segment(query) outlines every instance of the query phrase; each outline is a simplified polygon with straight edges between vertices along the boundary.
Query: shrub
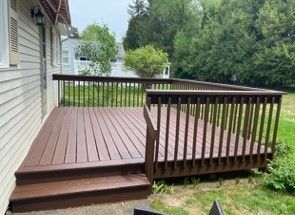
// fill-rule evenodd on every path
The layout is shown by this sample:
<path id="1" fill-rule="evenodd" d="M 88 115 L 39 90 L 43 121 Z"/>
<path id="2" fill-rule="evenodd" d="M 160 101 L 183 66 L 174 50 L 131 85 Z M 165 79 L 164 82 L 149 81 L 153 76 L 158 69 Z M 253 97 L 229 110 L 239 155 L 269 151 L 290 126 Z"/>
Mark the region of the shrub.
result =
<path id="1" fill-rule="evenodd" d="M 266 174 L 264 177 L 264 184 L 268 187 L 275 190 L 282 191 L 286 191 L 291 193 L 295 193 L 295 173 L 294 169 L 295 165 L 295 158 L 294 154 L 286 157 L 281 157 L 278 159 L 276 159 L 270 163 L 269 167 L 271 172 L 269 173 L 271 174 Z"/>
<path id="2" fill-rule="evenodd" d="M 162 73 L 164 68 L 168 65 L 168 55 L 164 52 L 160 50 L 155 48 L 151 45 L 147 45 L 147 46 L 137 49 L 133 51 L 128 51 L 125 56 L 125 67 L 130 70 L 132 70 L 140 77 L 149 78 L 153 78 Z"/>

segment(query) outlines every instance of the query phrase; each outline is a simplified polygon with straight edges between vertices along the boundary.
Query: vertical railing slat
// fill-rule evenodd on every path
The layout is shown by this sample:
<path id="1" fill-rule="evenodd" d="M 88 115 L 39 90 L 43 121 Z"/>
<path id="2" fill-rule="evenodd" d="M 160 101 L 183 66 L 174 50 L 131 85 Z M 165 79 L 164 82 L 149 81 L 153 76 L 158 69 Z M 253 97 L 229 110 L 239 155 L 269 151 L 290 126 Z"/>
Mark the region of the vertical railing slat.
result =
<path id="1" fill-rule="evenodd" d="M 272 119 L 273 112 L 274 100 L 276 98 L 272 97 L 271 96 L 271 100 L 269 112 L 268 120 L 266 133 L 265 142 L 264 148 L 265 158 L 267 158 L 268 149 L 269 145 L 269 141 L 271 129 Z"/>
<path id="2" fill-rule="evenodd" d="M 167 110 L 166 125 L 165 142 L 164 159 L 165 170 L 167 169 L 168 165 L 168 155 L 169 133 L 170 119 L 171 103 L 171 97 L 169 97 L 168 100 Z"/>
<path id="3" fill-rule="evenodd" d="M 162 106 L 161 101 L 161 97 L 158 97 L 157 112 L 157 126 L 158 136 L 156 141 L 155 158 L 155 166 L 156 170 L 158 167 L 159 151 L 159 143 L 160 145 L 159 139 L 161 124 L 161 108 Z"/>
<path id="4" fill-rule="evenodd" d="M 213 158 L 214 154 L 213 156 L 214 151 L 215 141 L 215 132 L 217 120 L 217 108 L 219 107 L 217 107 L 219 100 L 219 98 L 217 97 L 214 98 L 214 103 L 212 104 L 211 113 L 212 111 L 211 116 L 211 120 L 212 124 L 211 133 L 210 150 L 210 164 L 212 164 Z"/>
<path id="5" fill-rule="evenodd" d="M 273 156 L 275 153 L 275 146 L 277 137 L 278 129 L 280 115 L 281 107 L 282 98 L 281 95 L 278 99 L 277 104 L 277 109 L 275 118 L 275 122 L 273 132 L 273 136 L 271 150 Z"/>
<path id="6" fill-rule="evenodd" d="M 244 103 L 244 99 L 242 96 L 241 99 L 239 107 L 239 111 L 237 125 L 237 129 L 235 142 L 234 157 L 234 161 L 236 164 L 238 151 L 239 146 L 240 134 L 240 129 L 242 120 L 243 108 Z"/>
<path id="7" fill-rule="evenodd" d="M 188 139 L 188 135 L 189 129 L 188 131 L 189 125 L 190 110 L 191 102 L 191 97 L 188 97 L 187 107 L 186 110 L 185 127 L 184 145 L 183 158 L 183 165 L 184 169 L 186 167 L 187 155 Z"/>
<path id="8" fill-rule="evenodd" d="M 178 98 L 177 107 L 176 118 L 176 122 L 175 139 L 174 156 L 174 168 L 176 168 L 178 156 L 179 139 L 180 122 L 180 118 L 181 104 L 181 97 Z"/>
<path id="9" fill-rule="evenodd" d="M 209 97 L 206 97 L 205 110 L 204 123 L 203 136 L 202 143 L 202 147 L 201 162 L 203 166 L 204 163 L 206 148 L 206 143 L 207 127 L 208 123 L 209 107 Z"/>
<path id="10" fill-rule="evenodd" d="M 226 122 L 227 116 L 227 97 L 225 97 L 223 102 L 222 115 L 220 130 L 220 139 L 219 144 L 218 157 L 218 161 L 220 164 L 222 154 L 223 146 L 224 130 L 225 132 L 226 126 L 227 120 Z M 230 130 L 228 131 L 229 133 L 230 135 Z"/>
<path id="11" fill-rule="evenodd" d="M 195 166 L 196 150 L 197 137 L 198 127 L 198 122 L 200 115 L 200 97 L 197 98 L 196 110 L 194 120 L 194 124 L 193 139 L 192 156 L 192 164 L 194 168 Z"/>

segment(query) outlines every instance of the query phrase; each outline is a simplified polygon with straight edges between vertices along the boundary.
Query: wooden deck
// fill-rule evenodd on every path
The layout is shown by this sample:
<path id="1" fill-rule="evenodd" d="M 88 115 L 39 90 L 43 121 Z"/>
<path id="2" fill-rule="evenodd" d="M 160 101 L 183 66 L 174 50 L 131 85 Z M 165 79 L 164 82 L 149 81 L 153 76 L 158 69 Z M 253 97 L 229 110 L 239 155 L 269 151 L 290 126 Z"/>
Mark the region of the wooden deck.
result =
<path id="1" fill-rule="evenodd" d="M 26 211 L 70 207 L 96 203 L 145 198 L 151 193 L 153 179 L 216 173 L 257 168 L 265 168 L 268 160 L 273 158 L 275 150 L 282 96 L 283 92 L 189 80 L 171 79 L 122 78 L 108 77 L 60 75 L 53 75 L 53 80 L 57 81 L 58 91 L 58 106 L 51 113 L 41 129 L 24 161 L 16 173 L 16 187 L 10 198 L 10 208 L 14 211 Z"/>
<path id="2" fill-rule="evenodd" d="M 146 134 L 146 124 L 144 120 L 142 108 L 111 108 L 107 107 L 85 108 L 78 108 L 70 107 L 68 108 L 55 108 L 42 128 L 39 134 L 35 140 L 27 157 L 20 168 L 17 173 L 34 172 L 52 170 L 61 170 L 109 165 L 144 163 Z M 172 109 L 171 116 L 170 127 L 168 137 L 168 160 L 173 160 L 174 150 L 176 119 L 176 111 Z M 163 109 L 160 133 L 159 161 L 163 161 L 166 131 L 165 111 Z M 185 115 L 183 112 L 180 119 L 180 127 L 178 151 L 178 159 L 183 160 L 184 143 Z M 203 122 L 199 119 L 199 127 L 197 135 L 196 160 L 201 158 L 201 147 L 203 136 Z M 193 116 L 189 121 L 189 131 L 187 149 L 187 157 L 188 161 L 192 157 L 193 131 Z M 216 128 L 215 131 L 213 158 L 218 158 L 219 136 L 220 129 Z M 207 131 L 205 158 L 209 158 L 211 134 L 212 125 L 209 124 Z M 234 156 L 235 135 L 232 134 L 229 157 Z M 242 154 L 242 136 L 239 141 L 238 152 L 238 156 Z M 224 138 L 223 149 L 221 155 L 225 158 L 226 146 L 226 138 Z M 257 154 L 257 144 L 254 144 L 253 155 Z M 250 149 L 250 144 L 246 144 L 246 155 Z M 152 108 L 152 114 L 156 119 L 156 111 Z M 260 151 L 264 152 L 263 144 Z M 227 137 L 227 131 L 223 135 Z"/>

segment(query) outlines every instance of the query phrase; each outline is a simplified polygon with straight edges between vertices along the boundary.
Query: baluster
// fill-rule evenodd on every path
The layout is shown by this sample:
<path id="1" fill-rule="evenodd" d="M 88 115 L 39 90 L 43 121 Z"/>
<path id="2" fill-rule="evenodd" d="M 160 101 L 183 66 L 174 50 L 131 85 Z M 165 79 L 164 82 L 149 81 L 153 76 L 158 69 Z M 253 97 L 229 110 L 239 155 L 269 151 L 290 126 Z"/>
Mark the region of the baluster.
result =
<path id="1" fill-rule="evenodd" d="M 235 143 L 234 156 L 234 161 L 236 164 L 237 158 L 238 149 L 239 145 L 240 135 L 240 130 L 242 118 L 243 112 L 244 99 L 242 96 L 240 103 L 238 119 L 237 126 L 237 130 Z"/>
<path id="2" fill-rule="evenodd" d="M 104 107 L 105 99 L 104 100 L 105 96 L 105 83 L 103 80 L 102 85 L 102 107 Z"/>
<path id="3" fill-rule="evenodd" d="M 260 104 L 260 99 L 261 98 L 257 97 L 255 107 L 254 119 L 253 126 L 252 134 L 250 144 L 251 144 L 250 147 L 250 162 L 252 162 L 253 148 L 256 140 L 256 136 L 258 120 Z"/>
<path id="4" fill-rule="evenodd" d="M 80 81 L 78 81 L 78 106 L 80 107 L 81 106 L 80 95 Z"/>
<path id="5" fill-rule="evenodd" d="M 85 92 L 86 94 L 85 89 L 85 81 L 83 81 L 83 105 L 85 108 Z"/>
<path id="6" fill-rule="evenodd" d="M 273 136 L 272 144 L 271 149 L 273 156 L 275 152 L 275 147 L 277 135 L 278 129 L 279 120 L 281 107 L 282 98 L 281 95 L 278 99 L 277 109 L 276 114 L 274 127 Z"/>
<path id="7" fill-rule="evenodd" d="M 132 95 L 133 93 L 133 100 L 132 98 L 133 102 L 133 107 L 135 107 L 135 92 L 136 94 L 135 87 L 135 81 L 133 84 L 133 90 Z"/>
<path id="8" fill-rule="evenodd" d="M 262 110 L 262 114 L 261 119 L 259 132 L 258 143 L 257 153 L 257 157 L 260 158 L 261 148 L 263 136 L 264 130 L 264 126 L 265 116 L 267 101 L 267 97 L 264 97 L 263 107 Z"/>
<path id="9" fill-rule="evenodd" d="M 228 116 L 228 114 L 227 109 L 228 111 L 227 104 L 227 97 L 225 97 L 223 103 L 222 115 L 221 124 L 219 147 L 218 156 L 218 161 L 220 164 L 221 160 L 222 152 L 223 148 L 223 144 L 224 132 L 226 128 L 227 121 L 226 120 Z M 230 131 L 228 131 L 229 133 L 230 135 Z"/>
<path id="10" fill-rule="evenodd" d="M 95 105 L 93 104 L 95 104 L 94 100 L 95 96 L 95 90 L 94 81 L 92 81 L 92 104 L 93 108 Z"/>
<path id="11" fill-rule="evenodd" d="M 60 107 L 61 106 L 61 102 L 60 89 L 60 80 L 58 80 L 58 106 Z"/>
<path id="12" fill-rule="evenodd" d="M 194 121 L 194 127 L 193 140 L 192 157 L 193 167 L 195 167 L 196 150 L 197 135 L 198 127 L 198 122 L 200 114 L 200 97 L 197 98 L 196 111 Z"/>
<path id="13" fill-rule="evenodd" d="M 165 171 L 167 168 L 168 164 L 167 159 L 168 161 L 168 151 L 169 135 L 169 131 L 170 119 L 171 103 L 171 97 L 169 97 L 168 100 L 167 112 L 166 125 L 165 142 L 165 152 L 164 157 L 165 167 Z"/>
<path id="14" fill-rule="evenodd" d="M 210 151 L 210 163 L 211 165 L 213 160 L 213 156 L 215 141 L 215 134 L 216 124 L 217 118 L 216 120 L 217 110 L 217 105 L 219 101 L 219 99 L 220 98 L 216 97 L 213 99 L 215 100 L 213 105 L 212 103 L 211 113 L 212 111 L 211 115 L 212 129 L 211 134 Z"/>
<path id="15" fill-rule="evenodd" d="M 113 84 L 114 85 L 112 81 L 111 83 L 111 107 L 115 106 L 114 105 L 114 95 L 113 94 L 114 88 Z"/>
<path id="16" fill-rule="evenodd" d="M 124 84 L 125 86 L 124 90 L 125 88 L 124 97 L 124 106 L 127 107 L 127 97 L 128 99 L 127 94 L 127 84 L 129 83 L 125 82 Z"/>
<path id="17" fill-rule="evenodd" d="M 191 97 L 188 98 L 186 113 L 185 130 L 184 144 L 183 159 L 183 164 L 184 168 L 186 167 L 187 153 L 187 149 L 188 135 L 188 131 L 189 133 L 188 128 L 189 124 L 190 110 L 191 101 Z"/>
<path id="18" fill-rule="evenodd" d="M 252 98 L 250 97 L 247 102 L 246 106 L 246 110 L 244 120 L 243 137 L 243 141 L 242 154 L 242 158 L 244 162 L 245 155 L 246 145 L 247 143 L 248 131 L 250 116 L 249 118 L 250 110 L 250 105 L 252 102 Z"/>
<path id="19" fill-rule="evenodd" d="M 209 107 L 209 97 L 206 97 L 205 111 L 204 122 L 203 136 L 202 145 L 202 149 L 201 162 L 203 166 L 204 163 L 206 148 L 206 143 L 207 127 L 208 123 Z"/>
<path id="20" fill-rule="evenodd" d="M 65 108 L 65 99 L 66 101 L 65 88 L 66 88 L 65 81 L 63 81 L 63 105 Z"/>
<path id="21" fill-rule="evenodd" d="M 116 107 L 118 107 L 118 101 L 119 89 L 119 85 L 118 87 L 119 83 L 117 81 L 116 84 Z"/>
<path id="22" fill-rule="evenodd" d="M 272 121 L 273 110 L 274 102 L 274 97 L 272 97 L 271 100 L 269 112 L 268 121 L 266 133 L 265 143 L 265 147 L 264 154 L 265 152 L 265 157 L 267 160 L 267 156 L 269 144 L 269 140 L 271 127 Z"/>
<path id="23" fill-rule="evenodd" d="M 157 170 L 158 166 L 159 152 L 159 138 L 160 134 L 161 122 L 161 97 L 158 97 L 157 114 L 157 124 L 158 136 L 156 141 L 155 158 L 155 167 Z"/>
<path id="24" fill-rule="evenodd" d="M 106 105 L 108 108 L 109 104 L 109 95 L 110 97 L 109 92 L 109 82 L 105 83 L 107 84 L 106 87 Z"/>
<path id="25" fill-rule="evenodd" d="M 120 95 L 120 107 L 123 107 L 123 82 L 120 83 L 121 88 L 120 92 L 121 90 Z"/>
<path id="26" fill-rule="evenodd" d="M 229 160 L 229 154 L 230 146 L 231 142 L 232 130 L 235 130 L 235 122 L 232 121 L 234 120 L 232 119 L 237 118 L 236 105 L 237 107 L 236 102 L 236 97 L 234 97 L 232 101 L 230 115 L 229 126 L 227 138 L 226 153 L 226 161 L 228 164 Z"/>
<path id="27" fill-rule="evenodd" d="M 174 156 L 174 168 L 176 168 L 177 164 L 178 151 L 179 141 L 179 133 L 180 123 L 180 119 L 181 103 L 181 97 L 178 98 L 177 106 L 176 123 L 176 128 L 175 139 Z"/>

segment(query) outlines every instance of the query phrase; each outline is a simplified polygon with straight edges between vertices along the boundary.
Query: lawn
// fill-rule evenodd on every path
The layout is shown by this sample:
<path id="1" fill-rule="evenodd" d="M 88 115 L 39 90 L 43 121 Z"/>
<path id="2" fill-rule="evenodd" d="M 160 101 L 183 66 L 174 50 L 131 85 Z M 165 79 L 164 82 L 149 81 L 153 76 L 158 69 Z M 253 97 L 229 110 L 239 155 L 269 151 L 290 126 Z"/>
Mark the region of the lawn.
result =
<path id="1" fill-rule="evenodd" d="M 224 176 L 217 176 L 214 180 L 207 177 L 200 178 L 202 180 L 188 178 L 184 179 L 180 182 L 175 182 L 176 185 L 171 184 L 171 182 L 157 182 L 154 188 L 158 191 L 151 196 L 149 200 L 153 208 L 157 210 L 171 215 L 190 214 L 208 214 L 211 206 L 215 199 L 219 200 L 224 210 L 225 214 L 295 214 L 295 194 L 278 191 L 274 191 L 268 188 L 263 185 L 263 178 L 266 177 L 265 173 L 253 173 L 245 175 L 246 174 L 230 176 L 227 179 L 219 178 Z M 279 144 L 288 146 L 292 150 L 277 159 L 285 160 L 289 165 L 293 165 L 295 161 L 295 93 L 289 93 L 283 100 L 278 137 Z"/>

